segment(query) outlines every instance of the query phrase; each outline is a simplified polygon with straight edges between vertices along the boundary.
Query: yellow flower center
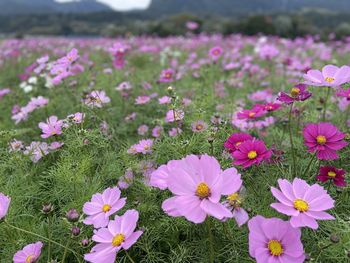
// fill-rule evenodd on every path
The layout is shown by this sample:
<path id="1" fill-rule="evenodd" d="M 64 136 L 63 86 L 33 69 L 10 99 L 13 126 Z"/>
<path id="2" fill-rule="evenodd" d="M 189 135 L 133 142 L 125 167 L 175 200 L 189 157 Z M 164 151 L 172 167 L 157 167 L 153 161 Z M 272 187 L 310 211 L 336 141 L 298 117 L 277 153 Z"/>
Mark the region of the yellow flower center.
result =
<path id="1" fill-rule="evenodd" d="M 251 160 L 256 158 L 257 156 L 257 152 L 255 151 L 251 151 L 249 152 L 248 153 L 248 158 L 251 159 Z"/>
<path id="2" fill-rule="evenodd" d="M 301 199 L 296 199 L 294 202 L 294 208 L 299 211 L 302 212 L 304 212 L 308 211 L 309 207 L 308 203 L 305 201 Z"/>
<path id="3" fill-rule="evenodd" d="M 238 146 L 243 142 L 238 142 L 234 145 Z"/>
<path id="4" fill-rule="evenodd" d="M 325 77 L 325 81 L 329 83 L 332 83 L 335 79 L 336 78 L 330 77 Z"/>
<path id="5" fill-rule="evenodd" d="M 202 130 L 203 129 L 203 125 L 201 124 L 197 124 L 196 126 L 196 130 Z"/>
<path id="6" fill-rule="evenodd" d="M 322 145 L 326 143 L 327 141 L 326 137 L 322 135 L 320 135 L 316 137 L 317 143 Z"/>
<path id="7" fill-rule="evenodd" d="M 300 89 L 298 88 L 294 88 L 296 87 L 292 88 L 290 93 L 292 97 L 295 97 L 293 98 L 298 97 L 299 93 L 300 93 Z"/>
<path id="8" fill-rule="evenodd" d="M 122 234 L 118 234 L 114 236 L 112 240 L 112 245 L 113 247 L 117 247 L 121 245 L 124 241 L 125 240 L 125 236 Z"/>
<path id="9" fill-rule="evenodd" d="M 240 205 L 242 201 L 241 202 L 241 198 L 238 192 L 231 194 L 227 196 L 228 203 L 232 206 L 238 206 Z"/>
<path id="10" fill-rule="evenodd" d="M 336 175 L 337 174 L 333 171 L 329 171 L 327 175 L 330 177 L 335 177 Z"/>
<path id="11" fill-rule="evenodd" d="M 166 73 L 165 76 L 165 78 L 170 79 L 172 76 L 172 74 L 170 73 Z"/>
<path id="12" fill-rule="evenodd" d="M 268 243 L 268 248 L 270 252 L 271 255 L 276 256 L 280 256 L 283 252 L 284 251 L 282 245 L 279 241 L 275 240 L 270 240 Z"/>
<path id="13" fill-rule="evenodd" d="M 34 258 L 34 255 L 31 255 L 27 256 L 27 257 L 25 261 L 27 263 L 32 263 L 32 259 Z"/>
<path id="14" fill-rule="evenodd" d="M 105 213 L 110 211 L 111 210 L 111 206 L 107 204 L 106 204 L 104 205 L 103 205 L 102 210 L 104 213 L 105 211 Z"/>
<path id="15" fill-rule="evenodd" d="M 255 116 L 255 112 L 251 112 L 247 115 L 251 118 Z"/>
<path id="16" fill-rule="evenodd" d="M 196 191 L 196 195 L 202 199 L 206 198 L 210 196 L 210 189 L 206 183 L 200 183 L 197 187 Z"/>

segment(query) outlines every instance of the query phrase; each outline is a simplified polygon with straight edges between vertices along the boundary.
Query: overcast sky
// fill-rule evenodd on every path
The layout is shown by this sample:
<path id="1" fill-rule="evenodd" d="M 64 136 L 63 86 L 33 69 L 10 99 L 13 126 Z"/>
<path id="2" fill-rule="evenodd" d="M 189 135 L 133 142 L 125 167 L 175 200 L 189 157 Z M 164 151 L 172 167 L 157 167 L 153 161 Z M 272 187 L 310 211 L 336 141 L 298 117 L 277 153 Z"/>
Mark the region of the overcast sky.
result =
<path id="1" fill-rule="evenodd" d="M 95 1 L 107 4 L 113 8 L 113 9 L 123 11 L 130 10 L 136 8 L 145 8 L 150 4 L 151 0 L 97 0 Z M 76 1 L 78 0 L 54 0 L 57 2 L 63 2 Z"/>

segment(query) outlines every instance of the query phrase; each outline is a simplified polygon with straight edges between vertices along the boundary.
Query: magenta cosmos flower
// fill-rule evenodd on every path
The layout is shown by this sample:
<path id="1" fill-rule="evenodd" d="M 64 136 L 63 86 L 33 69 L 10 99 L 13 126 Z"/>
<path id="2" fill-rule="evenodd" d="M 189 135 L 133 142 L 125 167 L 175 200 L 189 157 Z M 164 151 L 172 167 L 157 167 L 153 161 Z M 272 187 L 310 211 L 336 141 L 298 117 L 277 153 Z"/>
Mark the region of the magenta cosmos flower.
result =
<path id="1" fill-rule="evenodd" d="M 224 147 L 231 153 L 237 150 L 237 147 L 243 142 L 248 140 L 252 140 L 253 138 L 250 134 L 244 133 L 235 133 L 231 135 L 230 136 L 226 141 L 225 140 Z"/>
<path id="2" fill-rule="evenodd" d="M 50 116 L 47 120 L 47 121 L 45 124 L 44 122 L 40 122 L 38 126 L 42 131 L 43 134 L 40 136 L 43 138 L 48 138 L 55 135 L 59 135 L 63 133 L 62 132 L 63 120 L 58 120 L 57 116 Z"/>
<path id="3" fill-rule="evenodd" d="M 317 184 L 310 185 L 305 181 L 296 177 L 292 183 L 284 179 L 279 179 L 278 182 L 281 191 L 271 186 L 272 195 L 281 203 L 274 203 L 270 205 L 279 212 L 286 215 L 291 216 L 290 222 L 293 227 L 309 227 L 313 229 L 318 229 L 318 224 L 316 220 L 332 220 L 335 218 L 324 211 L 334 207 L 334 200 L 329 196 L 324 188 Z"/>
<path id="4" fill-rule="evenodd" d="M 107 228 L 102 228 L 95 231 L 92 240 L 98 243 L 98 244 L 94 246 L 89 254 L 85 254 L 84 259 L 89 262 L 94 263 L 115 263 L 117 252 L 122 249 L 127 250 L 139 239 L 143 232 L 139 231 L 134 232 L 139 216 L 138 212 L 135 210 L 127 210 L 123 216 L 115 216 L 115 219 L 110 221 Z"/>
<path id="5" fill-rule="evenodd" d="M 213 60 L 215 61 L 219 59 L 221 56 L 223 52 L 222 48 L 220 46 L 216 46 L 212 48 L 209 51 L 209 57 Z"/>
<path id="6" fill-rule="evenodd" d="M 259 165 L 262 161 L 267 160 L 271 157 L 272 151 L 266 148 L 266 147 L 263 141 L 254 139 L 252 140 L 248 140 L 243 142 L 237 146 L 237 150 L 232 153 L 234 160 L 233 164 L 236 165 L 241 165 L 245 168 L 249 167 L 254 164 Z"/>
<path id="7" fill-rule="evenodd" d="M 308 71 L 304 76 L 305 82 L 305 84 L 316 86 L 331 86 L 329 87 L 339 86 L 349 81 L 350 79 L 350 67 L 346 66 L 339 67 L 332 65 L 327 65 L 322 68 L 322 71 L 313 69 Z"/>
<path id="8" fill-rule="evenodd" d="M 16 252 L 13 258 L 14 263 L 36 263 L 39 258 L 41 254 L 41 250 L 43 246 L 43 243 L 39 241 L 40 242 L 33 243 L 26 246 L 23 249 Z"/>
<path id="9" fill-rule="evenodd" d="M 280 92 L 277 99 L 282 102 L 286 103 L 287 104 L 291 104 L 296 101 L 304 101 L 311 97 L 312 95 L 313 94 L 306 90 L 306 85 L 304 84 L 299 84 L 295 86 L 290 90 L 289 94 L 284 92 Z"/>
<path id="10" fill-rule="evenodd" d="M 349 88 L 345 90 L 342 90 L 342 89 L 337 92 L 336 95 L 340 97 L 345 97 L 346 99 L 346 100 L 350 101 L 350 88 Z"/>
<path id="11" fill-rule="evenodd" d="M 121 193 L 118 187 L 108 188 L 101 193 L 97 193 L 93 195 L 90 202 L 85 203 L 83 207 L 83 211 L 87 216 L 83 222 L 88 225 L 94 225 L 95 228 L 105 227 L 108 224 L 110 216 L 119 210 L 124 206 L 126 202 L 126 198 L 120 198 Z"/>
<path id="12" fill-rule="evenodd" d="M 300 239 L 301 237 L 301 233 L 300 229 L 294 228 L 290 225 L 290 223 L 277 218 L 265 218 L 259 215 L 253 218 L 248 222 L 249 234 L 249 253 L 251 257 L 255 258 L 257 263 L 303 263 L 305 258 L 303 245 Z"/>
<path id="13" fill-rule="evenodd" d="M 304 144 L 309 148 L 308 151 L 312 153 L 316 152 L 318 159 L 325 160 L 333 160 L 339 157 L 336 151 L 341 149 L 345 147 L 348 143 L 344 141 L 345 134 L 339 131 L 336 126 L 330 123 L 322 123 L 315 124 L 309 124 L 304 128 L 303 132 L 304 140 Z"/>
<path id="14" fill-rule="evenodd" d="M 237 113 L 238 120 L 239 119 L 246 119 L 255 120 L 257 118 L 262 116 L 266 114 L 266 112 L 263 108 L 258 105 L 256 105 L 251 109 L 247 110 L 243 110 Z"/>
<path id="15" fill-rule="evenodd" d="M 162 70 L 162 71 L 159 78 L 159 82 L 166 83 L 174 81 L 174 77 L 175 73 L 173 69 L 170 68 L 166 69 Z"/>
<path id="16" fill-rule="evenodd" d="M 0 220 L 4 218 L 7 214 L 9 206 L 11 199 L 11 198 L 7 196 L 2 193 L 0 193 Z"/>
<path id="17" fill-rule="evenodd" d="M 322 182 L 333 181 L 333 182 L 336 186 L 343 187 L 347 185 L 345 181 L 345 173 L 346 173 L 344 169 L 337 169 L 336 167 L 330 166 L 322 166 L 320 169 L 319 175 L 316 178 L 320 181 Z"/>
<path id="18" fill-rule="evenodd" d="M 168 188 L 175 196 L 168 199 L 163 202 L 162 207 L 165 212 L 172 216 L 183 216 L 188 220 L 194 223 L 202 223 L 206 218 L 209 215 L 221 220 L 225 218 L 232 218 L 233 216 L 230 210 L 220 203 L 220 199 L 222 195 L 229 195 L 237 191 L 237 186 L 236 181 L 240 179 L 235 168 L 230 168 L 222 171 L 219 163 L 215 158 L 204 154 L 200 157 L 194 155 L 190 155 L 177 162 L 173 168 L 168 170 L 168 175 L 166 180 L 166 184 Z"/>

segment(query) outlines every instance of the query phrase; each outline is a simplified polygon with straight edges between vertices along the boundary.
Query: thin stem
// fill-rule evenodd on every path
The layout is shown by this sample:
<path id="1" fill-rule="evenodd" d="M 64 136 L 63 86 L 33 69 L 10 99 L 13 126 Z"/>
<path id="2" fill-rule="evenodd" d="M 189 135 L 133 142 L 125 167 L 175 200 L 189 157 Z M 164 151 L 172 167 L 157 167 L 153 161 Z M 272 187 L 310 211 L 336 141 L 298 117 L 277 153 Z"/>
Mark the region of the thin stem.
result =
<path id="1" fill-rule="evenodd" d="M 64 263 L 65 261 L 65 259 L 67 255 L 68 248 L 70 241 L 69 237 L 66 243 L 66 244 L 62 258 L 61 262 Z"/>
<path id="2" fill-rule="evenodd" d="M 48 242 L 48 262 L 50 262 L 51 258 L 51 215 L 49 214 L 47 219 L 48 221 L 48 235 L 47 233 L 49 241 Z"/>
<path id="3" fill-rule="evenodd" d="M 135 262 L 131 257 L 127 251 L 126 249 L 125 251 L 126 255 L 130 261 L 131 263 L 135 263 Z"/>
<path id="4" fill-rule="evenodd" d="M 214 254 L 213 241 L 213 237 L 211 229 L 211 222 L 210 217 L 208 217 L 207 222 L 208 235 L 209 239 L 210 259 L 210 263 L 214 263 Z"/>
<path id="5" fill-rule="evenodd" d="M 5 220 L 4 222 L 10 227 L 24 233 L 32 235 L 40 238 L 41 239 L 61 247 L 64 248 L 65 248 L 65 246 L 53 240 L 51 240 L 43 236 L 27 230 L 17 227 L 9 223 Z M 73 250 L 69 248 L 67 248 L 67 250 L 74 254 L 78 261 L 80 263 L 81 261 L 79 257 L 81 257 L 81 255 L 77 253 Z"/>
<path id="6" fill-rule="evenodd" d="M 304 172 L 303 175 L 305 175 L 305 177 L 308 172 L 314 159 L 315 159 L 316 153 L 315 153 L 310 160 L 307 167 Z"/>
<path id="7" fill-rule="evenodd" d="M 292 103 L 290 108 L 289 115 L 289 133 L 291 148 L 293 164 L 292 171 L 293 176 L 297 175 L 296 174 L 296 163 L 295 156 L 294 145 L 292 131 L 292 115 L 293 107 L 293 103 Z"/>
<path id="8" fill-rule="evenodd" d="M 329 87 L 328 86 L 327 91 L 326 97 L 324 103 L 324 107 L 322 119 L 324 122 L 326 119 L 326 117 L 327 105 L 331 90 L 331 87 Z"/>

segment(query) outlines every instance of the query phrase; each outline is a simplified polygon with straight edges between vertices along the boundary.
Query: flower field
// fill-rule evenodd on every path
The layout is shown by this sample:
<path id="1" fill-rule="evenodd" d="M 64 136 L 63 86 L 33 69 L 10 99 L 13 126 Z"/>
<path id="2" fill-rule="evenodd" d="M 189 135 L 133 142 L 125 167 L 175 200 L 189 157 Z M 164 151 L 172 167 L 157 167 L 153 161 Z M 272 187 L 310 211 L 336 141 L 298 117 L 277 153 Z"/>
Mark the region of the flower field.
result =
<path id="1" fill-rule="evenodd" d="M 17 40 L 2 40 L 0 47 L 0 262 L 31 263 L 37 262 L 98 263 L 128 262 L 135 263 L 253 262 L 264 263 L 297 263 L 301 262 L 342 263 L 350 262 L 350 200 L 348 171 L 350 171 L 350 66 L 350 39 L 321 41 L 316 37 L 289 39 L 274 37 L 231 35 L 188 35 L 184 37 L 134 37 L 115 39 L 32 38 Z"/>

